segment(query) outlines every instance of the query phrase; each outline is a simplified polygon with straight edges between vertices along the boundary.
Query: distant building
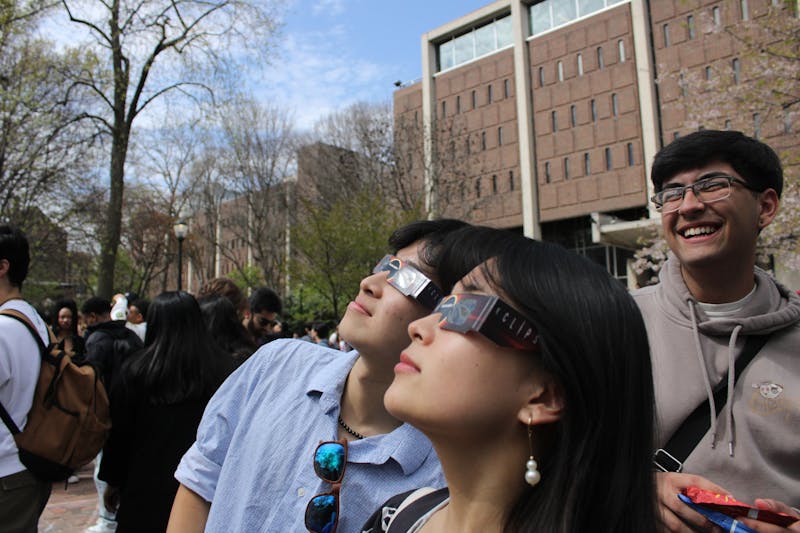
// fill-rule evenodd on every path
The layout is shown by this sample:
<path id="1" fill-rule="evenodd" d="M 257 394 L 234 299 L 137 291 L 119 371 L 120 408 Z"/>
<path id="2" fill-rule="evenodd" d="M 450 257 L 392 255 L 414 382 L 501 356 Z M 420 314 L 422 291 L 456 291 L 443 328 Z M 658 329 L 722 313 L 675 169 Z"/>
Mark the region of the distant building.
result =
<path id="1" fill-rule="evenodd" d="M 468 203 L 467 217 L 474 222 L 519 230 L 529 236 L 559 242 L 600 262 L 617 278 L 628 281 L 627 263 L 645 230 L 657 225 L 659 215 L 647 201 L 653 192 L 648 176 L 654 153 L 680 134 L 688 133 L 686 110 L 679 105 L 685 95 L 681 73 L 713 67 L 739 77 L 739 43 L 725 32 L 711 31 L 709 23 L 722 27 L 762 15 L 775 0 L 549 0 L 537 1 L 499 0 L 422 35 L 422 80 L 401 86 L 394 94 L 394 111 L 398 130 L 413 129 L 425 133 L 399 139 L 400 150 L 418 154 L 407 179 L 425 192 L 427 206 L 438 215 L 459 215 Z M 755 114 L 752 121 L 733 116 L 734 128 L 764 138 L 770 145 L 797 145 L 799 141 L 790 129 L 761 124 Z M 447 169 L 460 161 L 466 166 L 455 173 Z M 436 161 L 454 153 L 460 154 L 452 162 Z"/>

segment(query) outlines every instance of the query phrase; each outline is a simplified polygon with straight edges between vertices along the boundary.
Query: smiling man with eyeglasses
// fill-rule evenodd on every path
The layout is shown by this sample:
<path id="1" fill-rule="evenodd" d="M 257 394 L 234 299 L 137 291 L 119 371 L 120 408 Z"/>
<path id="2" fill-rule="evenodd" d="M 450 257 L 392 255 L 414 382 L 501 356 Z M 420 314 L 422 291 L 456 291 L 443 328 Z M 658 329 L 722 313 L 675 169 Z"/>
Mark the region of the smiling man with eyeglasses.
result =
<path id="1" fill-rule="evenodd" d="M 797 468 L 800 444 L 797 431 L 800 413 L 800 299 L 755 265 L 758 234 L 776 218 L 784 181 L 780 160 L 769 146 L 740 132 L 703 130 L 678 139 L 656 154 L 651 175 L 656 192 L 651 200 L 662 215 L 662 230 L 671 252 L 661 271 L 659 284 L 633 292 L 643 314 L 650 338 L 659 424 L 659 449 L 654 453 L 661 510 L 667 530 L 677 532 L 704 531 L 711 528 L 706 518 L 678 500 L 677 493 L 692 485 L 769 509 L 797 515 L 788 505 L 800 507 L 800 475 Z"/>
<path id="2" fill-rule="evenodd" d="M 195 442 L 180 463 L 175 476 L 181 484 L 171 514 L 168 532 L 231 531 L 295 532 L 304 530 L 345 533 L 356 530 L 379 504 L 395 493 L 426 485 L 441 487 L 444 483 L 440 465 L 430 441 L 416 429 L 392 417 L 383 406 L 383 396 L 394 376 L 393 370 L 409 341 L 407 330 L 409 323 L 430 313 L 446 290 L 475 265 L 445 269 L 438 262 L 450 234 L 467 225 L 454 219 L 415 222 L 397 230 L 388 241 L 393 250 L 363 279 L 339 326 L 340 336 L 356 349 L 348 353 L 297 340 L 279 340 L 262 347 L 221 386 L 206 408 Z"/>

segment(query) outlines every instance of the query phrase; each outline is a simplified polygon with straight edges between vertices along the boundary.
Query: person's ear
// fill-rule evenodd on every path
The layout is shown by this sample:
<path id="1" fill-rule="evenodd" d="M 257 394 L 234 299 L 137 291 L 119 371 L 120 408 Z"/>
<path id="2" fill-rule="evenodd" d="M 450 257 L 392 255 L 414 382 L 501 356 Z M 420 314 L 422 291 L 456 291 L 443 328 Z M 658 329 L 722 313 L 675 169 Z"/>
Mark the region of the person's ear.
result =
<path id="1" fill-rule="evenodd" d="M 772 222 L 777 214 L 780 203 L 777 193 L 774 189 L 770 188 L 758 194 L 759 207 L 758 226 L 759 231 L 762 230 Z"/>
<path id="2" fill-rule="evenodd" d="M 553 423 L 560 420 L 564 407 L 564 396 L 562 387 L 551 376 L 546 376 L 531 384 L 528 394 L 528 398 L 526 404 L 521 407 L 518 413 L 518 417 L 519 421 L 526 425 L 537 425 Z"/>
<path id="3" fill-rule="evenodd" d="M 6 259 L 0 259 L 0 276 L 2 276 L 7 275 L 10 268 L 10 262 Z"/>

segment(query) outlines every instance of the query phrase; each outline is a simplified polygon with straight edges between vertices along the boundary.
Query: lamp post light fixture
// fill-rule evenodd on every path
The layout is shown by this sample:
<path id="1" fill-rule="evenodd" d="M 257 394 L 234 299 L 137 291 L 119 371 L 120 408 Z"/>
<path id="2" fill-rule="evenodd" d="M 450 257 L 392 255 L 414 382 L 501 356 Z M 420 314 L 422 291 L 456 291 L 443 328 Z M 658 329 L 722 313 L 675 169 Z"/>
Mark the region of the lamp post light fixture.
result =
<path id="1" fill-rule="evenodd" d="M 174 233 L 178 241 L 178 261 L 177 284 L 177 290 L 182 291 L 182 244 L 188 232 L 188 224 L 180 218 L 173 226 Z"/>

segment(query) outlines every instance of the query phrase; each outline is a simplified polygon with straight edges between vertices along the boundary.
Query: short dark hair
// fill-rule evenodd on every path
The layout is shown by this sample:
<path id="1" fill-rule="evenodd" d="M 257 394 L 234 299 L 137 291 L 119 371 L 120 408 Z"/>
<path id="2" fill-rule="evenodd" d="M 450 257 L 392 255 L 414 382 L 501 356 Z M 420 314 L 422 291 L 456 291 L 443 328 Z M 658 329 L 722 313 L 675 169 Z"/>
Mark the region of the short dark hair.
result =
<path id="1" fill-rule="evenodd" d="M 763 191 L 770 188 L 775 190 L 778 196 L 781 196 L 783 185 L 783 171 L 779 157 L 773 149 L 764 143 L 737 131 L 701 130 L 675 140 L 656 154 L 652 167 L 651 178 L 656 191 L 662 190 L 664 182 L 681 172 L 692 170 L 714 162 L 728 163 L 754 190 Z"/>
<path id="2" fill-rule="evenodd" d="M 452 285 L 444 282 L 442 278 L 448 279 L 453 278 L 457 281 L 464 274 L 459 272 L 450 277 L 439 271 L 439 257 L 448 239 L 455 231 L 473 226 L 463 221 L 454 219 L 437 219 L 433 220 L 422 220 L 413 222 L 396 229 L 387 240 L 394 253 L 418 241 L 423 241 L 423 245 L 419 250 L 420 259 L 438 275 L 441 288 L 447 293 L 452 289 Z"/>
<path id="3" fill-rule="evenodd" d="M 134 300 L 129 302 L 128 307 L 136 307 L 139 312 L 146 321 L 146 319 L 149 304 L 148 300 L 140 298 Z"/>
<path id="4" fill-rule="evenodd" d="M 259 313 L 264 310 L 278 314 L 280 314 L 282 310 L 282 303 L 280 298 L 275 291 L 265 287 L 254 290 L 249 299 L 250 311 L 253 313 Z"/>
<path id="5" fill-rule="evenodd" d="M 313 326 L 314 331 L 316 331 L 317 335 L 320 339 L 327 339 L 329 335 L 331 329 L 328 323 L 320 321 L 321 322 L 315 322 Z"/>
<path id="6" fill-rule="evenodd" d="M 84 302 L 81 308 L 81 311 L 84 315 L 93 313 L 99 315 L 109 314 L 111 310 L 111 300 L 101 297 L 91 297 Z"/>
<path id="7" fill-rule="evenodd" d="M 27 278 L 30 261 L 29 245 L 26 235 L 19 229 L 10 225 L 5 224 L 0 226 L 0 259 L 6 259 L 9 263 L 8 278 L 11 285 L 21 289 L 23 281 Z"/>

